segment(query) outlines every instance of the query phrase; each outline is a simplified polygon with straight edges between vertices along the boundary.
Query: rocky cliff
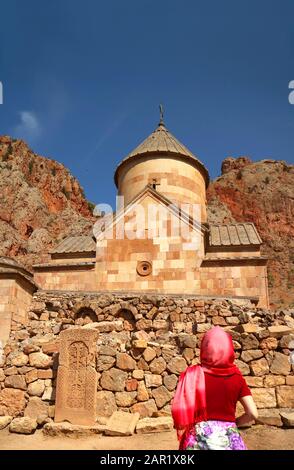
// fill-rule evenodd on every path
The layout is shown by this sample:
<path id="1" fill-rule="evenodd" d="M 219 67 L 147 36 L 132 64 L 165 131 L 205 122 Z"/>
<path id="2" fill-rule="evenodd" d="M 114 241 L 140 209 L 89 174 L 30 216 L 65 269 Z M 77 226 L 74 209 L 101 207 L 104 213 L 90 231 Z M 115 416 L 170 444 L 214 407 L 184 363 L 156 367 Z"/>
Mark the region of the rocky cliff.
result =
<path id="1" fill-rule="evenodd" d="M 210 184 L 207 195 L 208 203 L 208 213 L 209 221 L 217 223 L 252 221 L 256 226 L 264 243 L 262 250 L 264 256 L 268 256 L 268 273 L 271 303 L 276 306 L 281 306 L 294 303 L 294 166 L 288 164 L 283 161 L 265 160 L 254 162 L 248 157 L 233 158 L 229 157 L 222 162 L 222 175 Z"/>
<path id="2" fill-rule="evenodd" d="M 91 208 L 85 197 L 82 189 L 79 183 L 64 166 L 56 161 L 37 155 L 21 140 L 16 140 L 5 136 L 0 138 L 0 255 L 15 257 L 27 266 L 47 259 L 44 255 L 57 241 L 68 235 L 89 233 L 91 229 Z"/>

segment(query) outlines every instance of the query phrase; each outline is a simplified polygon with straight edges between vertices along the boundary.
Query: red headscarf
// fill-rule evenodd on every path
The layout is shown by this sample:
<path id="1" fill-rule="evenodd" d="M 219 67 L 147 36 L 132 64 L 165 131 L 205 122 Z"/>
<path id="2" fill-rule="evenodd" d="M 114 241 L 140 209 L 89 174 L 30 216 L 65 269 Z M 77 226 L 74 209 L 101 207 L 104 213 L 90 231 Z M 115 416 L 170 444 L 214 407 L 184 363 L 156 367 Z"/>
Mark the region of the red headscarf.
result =
<path id="1" fill-rule="evenodd" d="M 194 365 L 187 368 L 180 376 L 178 384 L 173 401 L 172 408 L 172 414 L 176 430 L 186 430 L 198 422 L 207 420 L 205 385 L 205 379 L 204 372 L 215 375 L 223 376 L 227 376 L 235 374 L 242 374 L 234 363 L 235 356 L 233 344 L 231 336 L 220 327 L 216 326 L 205 333 L 201 343 L 200 355 L 201 365 Z"/>

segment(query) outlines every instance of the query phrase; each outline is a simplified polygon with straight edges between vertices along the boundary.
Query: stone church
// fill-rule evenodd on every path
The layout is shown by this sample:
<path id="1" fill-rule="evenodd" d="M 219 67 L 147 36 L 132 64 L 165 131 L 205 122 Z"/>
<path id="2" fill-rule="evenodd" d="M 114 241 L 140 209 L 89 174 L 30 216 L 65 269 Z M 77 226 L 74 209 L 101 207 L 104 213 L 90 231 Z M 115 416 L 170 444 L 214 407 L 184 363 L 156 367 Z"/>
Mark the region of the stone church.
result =
<path id="1" fill-rule="evenodd" d="M 207 223 L 206 198 L 206 189 L 209 183 L 209 172 L 201 161 L 169 132 L 162 119 L 155 131 L 119 163 L 115 171 L 114 180 L 124 205 L 112 215 L 98 217 L 93 232 L 86 236 L 72 236 L 65 239 L 50 252 L 50 262 L 34 265 L 32 273 L 10 258 L 0 257 L 0 340 L 6 342 L 13 322 L 25 323 L 32 296 L 36 291 L 93 293 L 104 292 L 152 293 L 156 294 L 190 296 L 206 299 L 210 298 L 248 300 L 260 307 L 269 307 L 266 261 L 260 251 L 262 241 L 254 225 L 249 223 L 215 225 Z M 188 229 L 190 240 L 181 231 L 174 231 L 174 227 L 180 225 Z M 121 236 L 122 222 L 124 228 L 129 228 L 135 236 Z M 150 206 L 158 210 L 158 215 L 150 221 Z M 197 208 L 196 215 L 188 210 L 192 206 Z M 135 216 L 141 213 L 141 219 Z"/>

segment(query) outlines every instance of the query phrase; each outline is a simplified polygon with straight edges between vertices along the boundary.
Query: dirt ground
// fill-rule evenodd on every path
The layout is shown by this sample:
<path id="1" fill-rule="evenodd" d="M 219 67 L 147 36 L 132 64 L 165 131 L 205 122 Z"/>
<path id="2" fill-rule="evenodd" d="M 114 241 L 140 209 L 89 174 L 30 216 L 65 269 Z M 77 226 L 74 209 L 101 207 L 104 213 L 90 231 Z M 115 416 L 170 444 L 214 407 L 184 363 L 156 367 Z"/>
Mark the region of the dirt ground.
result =
<path id="1" fill-rule="evenodd" d="M 44 437 L 41 430 L 36 431 L 35 434 L 26 436 L 9 433 L 7 429 L 0 431 L 0 450 L 105 450 L 177 450 L 177 441 L 175 432 L 169 432 L 139 435 L 136 434 L 129 437 L 109 437 L 97 435 L 89 437 L 78 438 L 60 437 Z M 287 430 L 262 426 L 257 426 L 241 431 L 241 432 L 248 448 L 252 450 L 294 450 L 294 429 Z"/>

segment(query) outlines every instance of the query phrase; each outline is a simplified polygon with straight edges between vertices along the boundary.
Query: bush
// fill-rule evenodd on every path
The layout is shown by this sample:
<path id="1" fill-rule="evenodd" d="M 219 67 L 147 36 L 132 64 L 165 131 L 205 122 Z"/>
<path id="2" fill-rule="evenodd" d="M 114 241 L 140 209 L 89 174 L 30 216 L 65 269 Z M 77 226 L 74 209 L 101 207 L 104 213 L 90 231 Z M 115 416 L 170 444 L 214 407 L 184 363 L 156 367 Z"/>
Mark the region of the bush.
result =
<path id="1" fill-rule="evenodd" d="M 94 210 L 96 206 L 95 204 L 89 201 L 88 202 L 88 208 L 91 213 L 93 213 Z"/>
<path id="2" fill-rule="evenodd" d="M 274 278 L 272 274 L 270 272 L 268 275 L 268 285 L 269 287 L 273 287 L 274 285 Z"/>
<path id="3" fill-rule="evenodd" d="M 269 184 L 270 180 L 271 179 L 267 176 L 264 181 L 264 182 L 266 185 Z"/>
<path id="4" fill-rule="evenodd" d="M 80 186 L 81 194 L 82 198 L 86 199 L 85 193 L 83 188 L 81 187 Z"/>
<path id="5" fill-rule="evenodd" d="M 8 147 L 5 153 L 2 158 L 2 161 L 7 161 L 9 157 L 13 152 L 12 144 L 10 142 L 8 146 Z"/>
<path id="6" fill-rule="evenodd" d="M 29 173 L 31 176 L 33 169 L 34 163 L 32 159 L 31 159 L 29 163 Z"/>
<path id="7" fill-rule="evenodd" d="M 241 180 L 243 175 L 242 169 L 240 169 L 237 173 L 236 178 L 238 179 L 236 180 Z"/>

